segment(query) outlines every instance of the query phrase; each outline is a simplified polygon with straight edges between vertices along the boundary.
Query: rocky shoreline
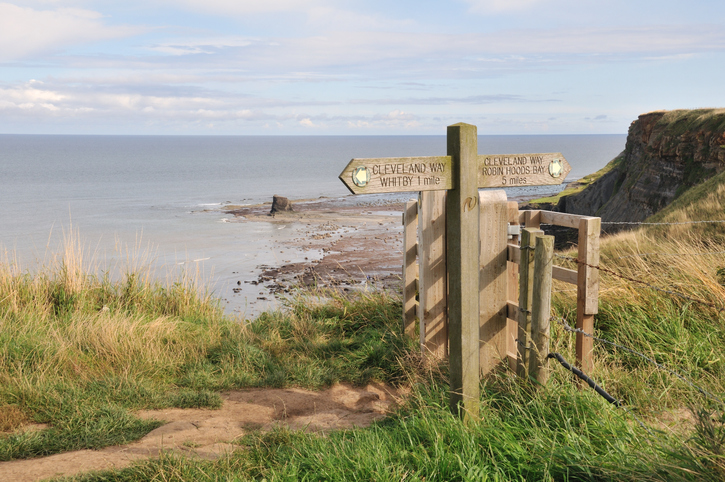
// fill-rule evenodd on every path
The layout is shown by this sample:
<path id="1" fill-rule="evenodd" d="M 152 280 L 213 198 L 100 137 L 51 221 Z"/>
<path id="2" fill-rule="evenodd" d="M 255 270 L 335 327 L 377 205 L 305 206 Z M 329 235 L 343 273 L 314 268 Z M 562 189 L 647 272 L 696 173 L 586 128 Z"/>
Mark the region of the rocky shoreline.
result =
<path id="1" fill-rule="evenodd" d="M 297 289 L 332 288 L 344 292 L 363 288 L 398 289 L 401 281 L 402 249 L 402 216 L 403 204 L 399 202 L 345 203 L 337 199 L 323 199 L 311 201 L 293 202 L 293 210 L 270 213 L 271 205 L 267 204 L 229 209 L 224 212 L 234 216 L 234 222 L 261 222 L 282 225 L 295 225 L 303 235 L 278 243 L 284 247 L 294 247 L 322 255 L 306 257 L 300 261 L 281 264 L 277 266 L 261 265 L 257 267 L 261 271 L 256 280 L 244 281 L 260 288 L 260 300 L 290 294 Z"/>
<path id="2" fill-rule="evenodd" d="M 292 201 L 292 210 L 280 211 L 270 214 L 272 203 L 242 207 L 229 207 L 223 212 L 234 217 L 232 222 L 253 223 L 269 223 L 284 226 L 293 226 L 303 235 L 275 243 L 277 247 L 296 248 L 310 252 L 310 256 L 295 262 L 258 266 L 259 274 L 256 279 L 242 282 L 234 290 L 242 291 L 242 284 L 251 285 L 259 289 L 257 300 L 266 301 L 292 294 L 299 289 L 333 289 L 343 293 L 364 289 L 400 290 L 401 286 L 402 254 L 402 217 L 404 203 L 399 200 L 353 201 L 349 198 Z M 511 198 L 524 203 L 528 198 Z"/>

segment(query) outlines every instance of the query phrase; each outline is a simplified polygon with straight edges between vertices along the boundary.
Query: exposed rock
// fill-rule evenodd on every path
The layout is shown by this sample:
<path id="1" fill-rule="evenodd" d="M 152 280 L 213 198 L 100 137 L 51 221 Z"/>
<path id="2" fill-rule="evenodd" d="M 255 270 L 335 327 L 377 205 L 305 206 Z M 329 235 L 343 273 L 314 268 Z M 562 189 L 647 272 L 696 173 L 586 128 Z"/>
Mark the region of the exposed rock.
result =
<path id="1" fill-rule="evenodd" d="M 274 195 L 271 209 L 270 214 L 274 214 L 280 212 L 292 212 L 293 210 L 292 205 L 288 198 L 276 195 Z"/>
<path id="2" fill-rule="evenodd" d="M 662 209 L 689 188 L 725 170 L 725 109 L 702 109 L 696 110 L 658 111 L 642 115 L 630 125 L 625 151 L 612 162 L 612 169 L 579 193 L 562 196 L 554 210 L 568 213 L 600 216 L 603 221 L 615 221 L 640 222 Z"/>

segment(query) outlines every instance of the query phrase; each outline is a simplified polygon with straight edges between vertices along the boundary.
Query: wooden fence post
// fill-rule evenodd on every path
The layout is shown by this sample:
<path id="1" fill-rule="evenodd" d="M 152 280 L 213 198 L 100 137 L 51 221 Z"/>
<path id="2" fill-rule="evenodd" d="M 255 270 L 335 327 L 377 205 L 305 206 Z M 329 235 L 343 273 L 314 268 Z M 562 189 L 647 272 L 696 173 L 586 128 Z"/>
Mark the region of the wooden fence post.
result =
<path id="1" fill-rule="evenodd" d="M 418 303 L 416 299 L 416 295 L 418 290 L 418 269 L 417 265 L 418 247 L 418 239 L 417 235 L 418 225 L 418 200 L 414 199 L 407 202 L 403 216 L 403 267 L 402 271 L 403 285 L 403 306 L 402 333 L 408 336 L 414 337 L 418 337 L 419 329 L 417 325 L 418 315 Z"/>
<path id="2" fill-rule="evenodd" d="M 508 287 L 507 262 L 508 226 L 508 205 L 505 190 L 484 191 L 479 194 L 480 203 L 480 237 L 481 241 L 480 258 L 480 363 L 481 375 L 485 376 L 493 370 L 502 362 L 507 362 L 507 309 Z"/>
<path id="3" fill-rule="evenodd" d="M 466 420 L 478 419 L 480 399 L 479 350 L 479 260 L 480 250 L 479 227 L 479 213 L 477 131 L 476 126 L 461 123 L 447 127 L 447 153 L 452 159 L 453 188 L 446 193 L 446 246 L 448 277 L 448 311 L 450 354 L 449 360 L 450 374 L 450 405 L 453 412 L 459 414 Z"/>
<path id="4" fill-rule="evenodd" d="M 509 361 L 509 366 L 512 371 L 516 371 L 517 357 L 517 352 L 518 324 L 517 319 L 512 319 L 507 317 L 507 354 Z M 518 304 L 518 264 L 510 260 L 507 267 L 508 277 L 508 301 L 516 305 Z M 513 226 L 519 226 L 519 215 L 518 203 L 515 201 L 508 201 L 508 210 L 509 216 L 508 223 Z M 514 233 L 508 243 L 518 246 L 520 235 Z"/>
<path id="5" fill-rule="evenodd" d="M 599 238 L 601 227 L 601 218 L 588 217 L 579 220 L 578 255 L 579 259 L 577 285 L 577 320 L 576 327 L 592 335 L 594 327 L 594 316 L 598 311 L 599 269 L 592 268 L 599 265 Z M 577 332 L 576 337 L 576 354 L 577 362 L 583 371 L 588 374 L 593 371 L 593 340 Z"/>
<path id="6" fill-rule="evenodd" d="M 546 384 L 549 376 L 547 357 L 549 353 L 551 306 L 553 258 L 554 236 L 537 236 L 535 241 L 533 289 L 533 296 L 531 308 L 532 314 L 531 323 L 532 343 L 529 355 L 529 376 L 542 384 Z"/>
<path id="7" fill-rule="evenodd" d="M 446 264 L 446 224 L 445 201 L 447 195 L 445 191 L 424 191 L 420 193 L 419 238 L 419 301 L 420 341 L 423 354 L 432 355 L 440 359 L 448 357 L 448 338 Z"/>
<path id="8" fill-rule="evenodd" d="M 523 378 L 528 378 L 529 359 L 531 348 L 531 310 L 533 298 L 533 282 L 535 238 L 543 234 L 543 230 L 532 228 L 523 228 L 521 234 L 521 250 L 519 268 L 519 304 L 518 323 L 519 327 L 518 334 L 518 350 L 519 354 L 517 366 L 517 375 Z"/>

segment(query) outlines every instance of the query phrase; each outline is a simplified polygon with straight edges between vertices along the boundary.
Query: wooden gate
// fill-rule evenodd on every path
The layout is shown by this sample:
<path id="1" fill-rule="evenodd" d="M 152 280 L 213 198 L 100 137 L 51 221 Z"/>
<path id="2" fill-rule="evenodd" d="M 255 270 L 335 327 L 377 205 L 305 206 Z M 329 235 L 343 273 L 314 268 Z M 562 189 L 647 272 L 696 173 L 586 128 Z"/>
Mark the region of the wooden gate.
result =
<path id="1" fill-rule="evenodd" d="M 481 374 L 485 375 L 503 362 L 523 376 L 531 371 L 530 351 L 542 354 L 549 337 L 549 306 L 545 299 L 551 296 L 550 282 L 547 293 L 534 295 L 535 276 L 542 276 L 544 285 L 547 268 L 552 278 L 577 286 L 577 327 L 589 333 L 593 332 L 593 319 L 598 310 L 599 271 L 591 267 L 599 264 L 600 218 L 538 210 L 519 211 L 517 202 L 507 202 L 504 190 L 480 192 L 480 260 L 479 267 L 480 329 L 479 333 Z M 408 200 L 403 217 L 404 230 L 403 291 L 403 332 L 420 339 L 421 350 L 427 355 L 445 359 L 448 355 L 447 303 L 445 252 L 445 191 L 421 192 L 419 199 Z M 555 265 L 551 255 L 544 255 L 540 268 L 535 270 L 536 238 L 545 237 L 540 227 L 547 224 L 578 229 L 578 270 Z M 593 369 L 592 340 L 577 332 L 576 347 L 577 362 L 586 373 Z M 537 311 L 547 311 L 534 320 L 531 315 L 537 302 Z"/>

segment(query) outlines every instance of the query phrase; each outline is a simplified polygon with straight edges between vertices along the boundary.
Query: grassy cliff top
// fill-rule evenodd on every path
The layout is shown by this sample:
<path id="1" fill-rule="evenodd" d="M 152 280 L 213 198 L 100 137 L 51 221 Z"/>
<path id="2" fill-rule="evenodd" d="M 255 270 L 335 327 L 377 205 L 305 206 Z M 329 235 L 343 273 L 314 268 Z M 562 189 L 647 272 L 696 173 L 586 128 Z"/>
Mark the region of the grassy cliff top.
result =
<path id="1" fill-rule="evenodd" d="M 725 108 L 708 108 L 704 109 L 695 109 L 689 110 L 685 109 L 668 111 L 657 111 L 646 114 L 640 117 L 652 115 L 662 114 L 661 118 L 657 121 L 658 127 L 663 128 L 662 135 L 675 136 L 679 136 L 689 132 L 694 133 L 701 131 L 725 131 Z"/>

